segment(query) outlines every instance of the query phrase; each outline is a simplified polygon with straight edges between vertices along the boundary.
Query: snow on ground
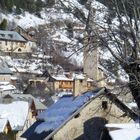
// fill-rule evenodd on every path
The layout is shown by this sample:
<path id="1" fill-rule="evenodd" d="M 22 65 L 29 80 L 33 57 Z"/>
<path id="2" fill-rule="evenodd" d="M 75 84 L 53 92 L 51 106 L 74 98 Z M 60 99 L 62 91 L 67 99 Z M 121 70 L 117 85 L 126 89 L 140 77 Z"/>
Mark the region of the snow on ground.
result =
<path id="1" fill-rule="evenodd" d="M 132 128 L 134 129 L 122 129 L 114 131 L 111 131 L 110 134 L 113 139 L 114 140 L 140 140 L 140 129 L 136 128 Z"/>
<path id="2" fill-rule="evenodd" d="M 38 27 L 36 26 L 41 25 L 49 23 L 53 21 L 61 21 L 74 19 L 72 20 L 75 21 L 75 19 L 73 15 L 72 14 L 64 13 L 64 11 L 52 8 L 48 9 L 42 9 L 41 13 L 40 11 L 41 17 L 38 17 L 37 15 L 29 13 L 30 12 L 23 12 L 23 13 L 19 15 L 11 14 L 6 14 L 8 15 L 1 13 L 0 14 L 0 18 L 1 20 L 5 18 L 6 19 L 11 22 L 13 22 L 18 25 L 24 28 L 34 27 Z"/>
<path id="3" fill-rule="evenodd" d="M 83 66 L 83 52 L 75 52 L 75 53 L 71 50 L 69 51 L 67 51 L 63 52 L 65 57 L 68 57 L 71 61 L 72 63 L 78 65 L 79 66 Z"/>
<path id="4" fill-rule="evenodd" d="M 53 40 L 61 42 L 70 43 L 71 43 L 71 40 L 67 37 L 61 33 L 60 32 L 56 32 L 52 37 Z"/>
<path id="5" fill-rule="evenodd" d="M 0 16 L 1 18 L 0 19 L 3 19 L 4 18 L 11 22 L 14 22 L 18 25 L 24 28 L 28 28 L 33 26 L 34 27 L 39 26 L 37 25 L 45 24 L 45 20 L 42 19 L 37 17 L 37 16 L 34 15 L 29 13 L 30 12 L 26 12 L 21 15 L 17 15 L 11 14 L 5 15 L 1 13 Z"/>
<path id="6" fill-rule="evenodd" d="M 64 75 L 58 75 L 56 76 L 52 76 L 53 78 L 59 81 L 59 80 L 68 81 L 73 81 L 73 79 L 72 78 L 68 78 Z"/>
<path id="7" fill-rule="evenodd" d="M 129 123 L 123 124 L 124 123 L 120 124 L 106 124 L 106 127 L 109 128 L 117 128 L 120 130 L 114 130 L 109 132 L 109 133 L 113 139 L 114 140 L 140 140 L 140 124 L 138 123 Z"/>
<path id="8" fill-rule="evenodd" d="M 17 127 L 23 127 L 26 120 L 27 114 L 28 116 L 28 111 L 29 107 L 28 102 L 21 101 L 17 101 L 9 104 L 0 104 L 0 117 L 3 119 L 7 119 L 9 121 L 12 128 L 13 129 L 15 130 L 19 128 Z"/>
<path id="9" fill-rule="evenodd" d="M 23 59 L 11 59 L 11 57 L 9 56 L 1 56 L 0 58 L 1 58 L 7 63 L 10 68 L 11 71 L 14 72 L 18 72 L 25 73 L 25 72 L 38 74 L 42 74 L 41 68 L 40 70 L 39 68 L 42 63 L 40 62 L 41 60 L 40 61 L 36 59 L 27 59 L 29 60 Z"/>

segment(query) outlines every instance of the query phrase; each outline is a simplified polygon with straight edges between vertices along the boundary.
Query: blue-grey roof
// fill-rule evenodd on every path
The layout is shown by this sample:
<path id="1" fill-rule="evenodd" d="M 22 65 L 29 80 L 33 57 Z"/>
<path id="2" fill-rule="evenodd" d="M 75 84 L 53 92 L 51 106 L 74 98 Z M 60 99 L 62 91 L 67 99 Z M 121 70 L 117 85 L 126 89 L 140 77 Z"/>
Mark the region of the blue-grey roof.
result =
<path id="1" fill-rule="evenodd" d="M 18 33 L 14 31 L 10 31 L 0 30 L 0 40 L 9 40 L 7 41 L 11 40 L 9 41 L 15 41 L 26 42 L 26 40 Z"/>
<path id="2" fill-rule="evenodd" d="M 44 121 L 39 121 L 41 120 L 37 121 L 28 129 L 29 130 L 25 132 L 22 136 L 23 137 L 25 137 L 30 140 L 42 140 L 53 131 L 44 132 L 39 135 L 36 133 L 33 134 L 33 133 L 38 125 L 39 125 Z"/>
<path id="3" fill-rule="evenodd" d="M 24 101 L 28 101 L 32 99 L 33 101 L 34 99 L 35 106 L 37 110 L 45 110 L 47 107 L 37 99 L 30 94 L 13 94 L 9 96 L 13 98 L 13 100 L 19 101 L 18 100 Z M 0 101 L 1 103 L 1 99 L 2 99 L 1 97 Z M 5 97 L 5 96 L 4 95 L 4 97 Z"/>
<path id="4" fill-rule="evenodd" d="M 57 102 L 41 113 L 37 117 L 39 121 L 38 121 L 25 132 L 22 136 L 23 137 L 28 139 L 26 140 L 33 140 L 37 135 L 41 137 L 42 135 L 46 134 L 46 137 L 52 132 L 55 130 L 67 120 L 76 112 L 86 104 L 91 101 L 92 98 L 96 96 L 97 91 L 95 92 L 87 92 L 84 94 L 75 98 L 71 96 L 72 97 L 64 97 L 62 98 Z M 37 140 L 43 140 L 44 138 L 44 137 L 42 139 L 40 138 Z M 41 120 L 43 122 L 40 122 Z"/>
<path id="5" fill-rule="evenodd" d="M 0 74 L 12 74 L 12 72 L 4 61 L 0 58 Z"/>

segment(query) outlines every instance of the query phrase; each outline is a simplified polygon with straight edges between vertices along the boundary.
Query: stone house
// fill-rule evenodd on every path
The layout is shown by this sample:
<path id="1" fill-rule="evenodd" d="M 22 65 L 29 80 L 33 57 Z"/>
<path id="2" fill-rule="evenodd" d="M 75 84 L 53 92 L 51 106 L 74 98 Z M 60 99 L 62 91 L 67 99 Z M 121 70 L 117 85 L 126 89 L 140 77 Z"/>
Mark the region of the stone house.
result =
<path id="1" fill-rule="evenodd" d="M 18 33 L 27 41 L 26 46 L 29 48 L 31 48 L 31 52 L 34 50 L 32 49 L 36 49 L 37 45 L 36 46 L 36 41 L 33 36 L 34 36 L 34 33 L 30 31 L 31 32 L 26 31 L 26 30 L 19 26 L 18 26 L 13 30 L 16 31 Z"/>
<path id="2" fill-rule="evenodd" d="M 0 30 L 0 49 L 2 52 L 9 53 L 9 54 L 12 53 L 31 53 L 32 51 L 32 47 L 35 47 L 35 43 L 31 44 L 33 43 L 31 41 L 26 39 L 18 33 L 14 31 L 8 31 Z"/>
<path id="3" fill-rule="evenodd" d="M 86 76 L 87 75 L 81 74 L 77 74 L 71 75 L 73 74 L 69 74 L 67 75 L 64 74 L 60 75 L 56 75 L 51 77 L 55 80 L 53 81 L 54 87 L 54 91 L 59 92 L 57 93 L 62 92 L 70 92 L 78 95 L 80 93 L 93 89 L 94 85 L 94 83 L 93 85 L 94 81 Z"/>
<path id="4" fill-rule="evenodd" d="M 74 76 L 71 75 L 73 74 L 68 73 L 70 74 L 66 74 L 56 75 L 51 76 L 51 81 L 49 77 L 45 78 L 47 77 L 38 77 L 31 79 L 29 79 L 29 83 L 31 86 L 32 87 L 36 87 L 34 88 L 41 86 L 45 85 L 43 86 L 47 87 L 45 89 L 45 91 L 51 91 L 59 93 L 63 92 L 67 92 L 71 93 L 70 92 L 78 95 L 78 94 L 92 89 L 96 87 L 94 84 L 94 82 L 90 77 L 89 79 L 86 75 L 82 74 L 74 74 Z"/>
<path id="5" fill-rule="evenodd" d="M 131 116 L 124 116 L 124 110 L 130 110 L 127 107 L 123 110 L 119 108 L 114 104 L 112 104 L 112 101 L 104 94 L 107 94 L 105 88 L 87 92 L 77 97 L 65 97 L 61 98 L 58 102 L 54 104 L 49 108 L 45 111 L 38 115 L 38 120 L 21 136 L 28 140 L 32 140 L 36 139 L 41 140 L 61 140 L 65 138 L 65 140 L 73 140 L 77 138 L 83 134 L 84 130 L 84 123 L 91 118 L 96 117 L 100 117 L 98 116 L 105 118 L 110 122 L 120 122 L 120 123 L 133 121 L 132 120 Z"/>
<path id="6" fill-rule="evenodd" d="M 96 86 L 95 87 L 94 82 L 90 77 L 89 79 L 86 75 L 82 74 L 77 74 L 75 77 L 73 83 L 74 81 L 74 87 L 73 88 L 74 92 L 72 92 L 76 95 L 74 96 L 77 96 L 84 92 L 94 89 Z"/>
<path id="7" fill-rule="evenodd" d="M 73 89 L 73 78 L 71 77 L 67 77 L 64 75 L 58 75 L 54 76 L 51 76 L 55 79 L 54 84 L 54 90 L 59 92 L 62 91 L 71 91 L 72 93 Z"/>

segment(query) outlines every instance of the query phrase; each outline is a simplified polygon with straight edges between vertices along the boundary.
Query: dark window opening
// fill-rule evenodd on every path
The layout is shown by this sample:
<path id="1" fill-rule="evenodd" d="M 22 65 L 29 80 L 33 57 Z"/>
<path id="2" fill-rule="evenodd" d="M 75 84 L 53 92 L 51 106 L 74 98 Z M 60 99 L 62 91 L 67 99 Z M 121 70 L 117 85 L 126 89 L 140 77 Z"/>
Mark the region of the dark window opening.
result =
<path id="1" fill-rule="evenodd" d="M 78 113 L 78 114 L 73 117 L 75 118 L 79 118 L 80 117 L 80 113 Z"/>
<path id="2" fill-rule="evenodd" d="M 107 101 L 102 101 L 102 107 L 105 111 L 108 107 L 108 105 Z"/>
<path id="3" fill-rule="evenodd" d="M 11 38 L 13 38 L 13 34 L 9 34 L 7 35 Z"/>
<path id="4" fill-rule="evenodd" d="M 19 47 L 18 52 L 21 52 L 21 49 Z"/>
<path id="5" fill-rule="evenodd" d="M 84 80 L 80 80 L 80 83 L 84 82 L 82 81 Z"/>

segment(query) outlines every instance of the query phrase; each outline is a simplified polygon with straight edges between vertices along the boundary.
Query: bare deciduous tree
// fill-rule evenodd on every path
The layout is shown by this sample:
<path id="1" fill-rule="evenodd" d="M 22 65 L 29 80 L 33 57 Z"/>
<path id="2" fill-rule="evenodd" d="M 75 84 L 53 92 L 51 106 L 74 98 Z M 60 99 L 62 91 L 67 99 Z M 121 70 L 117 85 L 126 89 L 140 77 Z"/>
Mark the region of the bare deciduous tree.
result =
<path id="1" fill-rule="evenodd" d="M 84 14 L 84 9 L 83 11 L 70 2 L 69 6 L 67 6 L 66 1 L 68 4 L 68 0 L 59 0 L 63 6 L 64 7 L 70 12 L 86 26 L 85 31 L 86 31 L 88 36 L 91 37 L 96 38 L 96 42 L 97 44 L 96 46 L 92 45 L 92 47 L 100 46 L 100 47 L 109 51 L 112 56 L 112 57 L 126 73 L 129 77 L 129 81 L 127 85 L 129 87 L 132 94 L 137 104 L 139 109 L 140 109 L 140 53 L 140 2 L 137 0 L 112 0 L 108 1 L 109 6 L 99 10 L 94 9 L 93 1 L 89 0 L 86 2 L 85 7 L 86 11 L 88 11 L 88 15 Z M 99 14 L 100 19 L 96 18 L 97 14 Z M 93 41 L 92 41 L 88 43 L 93 43 Z M 103 17 L 102 16 L 101 18 L 102 14 L 104 14 Z M 110 15 L 113 14 L 113 17 Z"/>

